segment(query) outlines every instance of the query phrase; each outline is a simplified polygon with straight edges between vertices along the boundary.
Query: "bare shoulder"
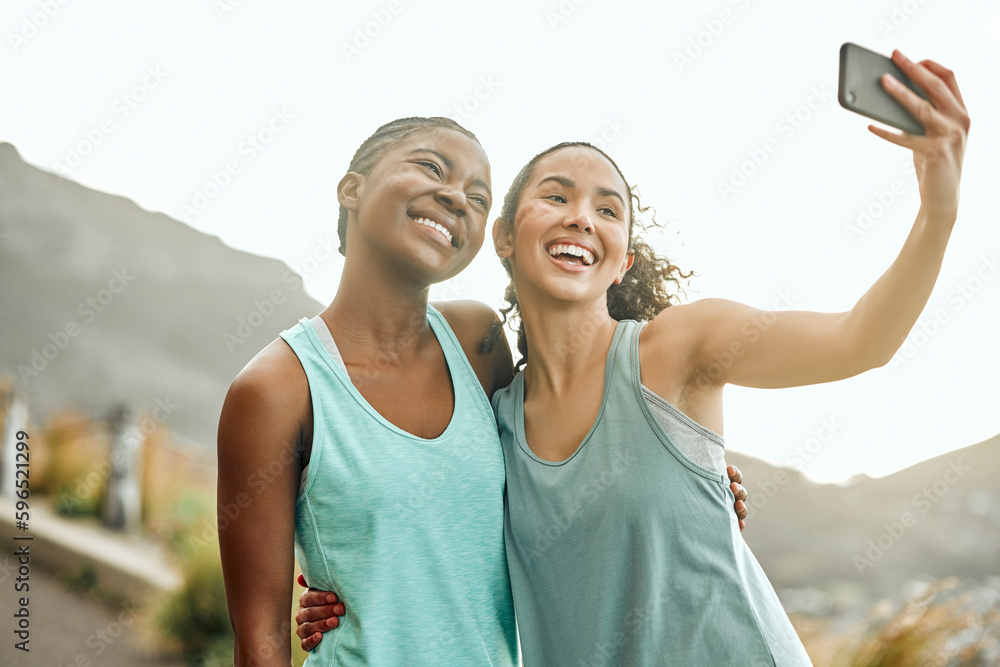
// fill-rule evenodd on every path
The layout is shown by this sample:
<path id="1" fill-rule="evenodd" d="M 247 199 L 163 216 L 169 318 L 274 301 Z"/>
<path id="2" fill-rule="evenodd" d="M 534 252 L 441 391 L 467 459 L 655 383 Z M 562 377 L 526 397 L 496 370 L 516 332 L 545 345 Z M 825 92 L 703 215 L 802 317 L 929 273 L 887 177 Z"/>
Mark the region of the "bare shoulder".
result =
<path id="1" fill-rule="evenodd" d="M 473 300 L 450 300 L 448 301 L 436 302 L 432 304 L 448 321 L 458 336 L 459 330 L 455 327 L 466 328 L 471 327 L 475 329 L 482 329 L 483 325 L 488 325 L 493 322 L 500 322 L 499 316 L 491 307 L 481 302 Z"/>
<path id="2" fill-rule="evenodd" d="M 220 450 L 225 442 L 231 439 L 245 441 L 278 436 L 285 443 L 290 436 L 294 438 L 307 423 L 311 410 L 308 381 L 296 355 L 282 339 L 276 339 L 255 356 L 237 376 L 228 391 L 220 418 L 219 433 Z"/>
<path id="3" fill-rule="evenodd" d="M 510 350 L 497 313 L 489 306 L 480 302 L 471 300 L 456 300 L 452 301 L 433 303 L 434 307 L 442 314 L 454 332 L 488 396 L 494 391 L 507 385 L 513 377 L 513 366 Z"/>
<path id="4" fill-rule="evenodd" d="M 640 360 L 643 384 L 668 401 L 696 422 L 719 433 L 723 433 L 722 410 L 722 386 L 704 373 L 702 360 L 707 335 L 711 328 L 717 325 L 719 304 L 717 299 L 706 299 L 669 307 L 661 312 L 644 328 L 640 337 Z"/>
<path id="5" fill-rule="evenodd" d="M 288 407 L 304 396 L 308 397 L 308 384 L 305 373 L 296 355 L 283 339 L 276 339 L 255 356 L 236 377 L 229 390 L 229 395 L 243 401 L 249 401 L 259 407 L 272 406 L 278 408 Z"/>
<path id="6" fill-rule="evenodd" d="M 703 328 L 709 324 L 712 318 L 713 305 L 705 302 L 718 301 L 714 299 L 704 299 L 688 303 L 675 305 L 663 310 L 643 329 L 642 336 L 643 343 L 659 347 L 665 346 L 674 348 L 679 344 L 690 344 L 697 339 Z"/>
<path id="7" fill-rule="evenodd" d="M 643 329 L 640 339 L 640 350 L 643 373 L 653 384 L 673 385 L 679 380 L 687 384 L 700 367 L 703 348 L 709 332 L 718 323 L 720 314 L 725 310 L 727 302 L 721 299 L 703 299 L 698 301 L 672 306 L 662 311 Z"/>

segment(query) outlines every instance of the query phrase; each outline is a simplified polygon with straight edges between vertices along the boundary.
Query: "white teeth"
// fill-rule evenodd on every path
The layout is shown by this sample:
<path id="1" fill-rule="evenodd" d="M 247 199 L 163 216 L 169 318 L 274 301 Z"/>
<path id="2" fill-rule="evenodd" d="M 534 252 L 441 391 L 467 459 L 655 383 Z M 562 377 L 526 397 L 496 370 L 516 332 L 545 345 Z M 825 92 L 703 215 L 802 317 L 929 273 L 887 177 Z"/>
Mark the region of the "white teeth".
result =
<path id="1" fill-rule="evenodd" d="M 582 258 L 584 265 L 591 265 L 594 261 L 594 256 L 592 252 L 587 249 L 580 246 L 567 244 L 556 244 L 549 247 L 548 251 L 550 255 L 555 256 L 562 254 L 567 254 Z"/>
<path id="2" fill-rule="evenodd" d="M 433 228 L 443 234 L 447 239 L 450 244 L 452 240 L 452 235 L 448 229 L 441 225 L 431 220 L 425 218 L 421 218 L 413 218 L 416 223 Z"/>

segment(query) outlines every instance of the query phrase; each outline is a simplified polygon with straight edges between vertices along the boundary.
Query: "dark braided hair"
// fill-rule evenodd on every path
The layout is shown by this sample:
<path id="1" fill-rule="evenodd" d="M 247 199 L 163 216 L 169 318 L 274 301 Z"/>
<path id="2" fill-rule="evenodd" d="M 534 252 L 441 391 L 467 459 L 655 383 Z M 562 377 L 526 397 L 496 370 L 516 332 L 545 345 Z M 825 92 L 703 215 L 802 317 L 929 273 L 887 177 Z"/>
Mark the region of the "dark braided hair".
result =
<path id="1" fill-rule="evenodd" d="M 392 121 L 379 127 L 357 150 L 347 169 L 360 174 L 368 174 L 379 161 L 386 151 L 393 144 L 419 132 L 440 128 L 457 131 L 479 143 L 475 135 L 451 119 L 442 117 L 409 117 Z M 346 256 L 346 235 L 348 215 L 347 211 L 342 205 L 339 210 L 338 231 L 340 243 L 339 252 Z"/>
<path id="2" fill-rule="evenodd" d="M 678 293 L 683 291 L 683 281 L 692 276 L 692 272 L 684 273 L 667 258 L 656 254 L 649 244 L 633 235 L 635 212 L 645 213 L 651 209 L 640 204 L 637 187 L 629 187 L 629 252 L 634 255 L 633 265 L 619 284 L 612 284 L 607 291 L 608 313 L 615 320 L 631 319 L 648 322 L 663 310 L 679 301 Z M 561 149 L 572 147 L 584 147 L 598 152 L 614 167 L 624 182 L 628 183 L 615 162 L 604 151 L 586 142 L 565 142 L 554 146 L 540 153 L 524 166 L 515 178 L 504 199 L 500 219 L 512 230 L 523 189 L 532 178 L 538 163 L 543 158 Z M 512 280 L 505 290 L 504 298 L 508 305 L 500 309 L 504 323 L 513 328 L 513 320 L 517 321 L 517 347 L 521 357 L 517 364 L 517 371 L 524 367 L 527 359 L 526 335 L 520 313 L 515 286 Z M 650 226 L 658 226 L 653 211 L 650 224 L 639 223 L 639 227 L 645 231 Z M 510 260 L 502 257 L 501 261 L 508 275 L 512 279 Z"/>

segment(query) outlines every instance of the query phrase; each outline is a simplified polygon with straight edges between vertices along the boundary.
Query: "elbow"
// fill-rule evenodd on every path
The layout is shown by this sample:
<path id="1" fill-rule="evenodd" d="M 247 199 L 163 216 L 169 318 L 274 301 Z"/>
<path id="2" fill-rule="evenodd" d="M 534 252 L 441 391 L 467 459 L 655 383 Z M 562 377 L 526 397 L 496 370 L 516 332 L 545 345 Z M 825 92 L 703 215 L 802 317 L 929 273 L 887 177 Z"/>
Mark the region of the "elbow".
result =
<path id="1" fill-rule="evenodd" d="M 887 365 L 894 355 L 897 348 L 872 345 L 866 345 L 853 348 L 844 352 L 840 358 L 844 361 L 839 366 L 841 370 L 837 373 L 840 378 L 853 377 L 874 369 Z"/>
<path id="2" fill-rule="evenodd" d="M 905 336 L 886 335 L 886 332 L 875 331 L 870 327 L 861 327 L 858 320 L 849 313 L 845 320 L 846 329 L 842 337 L 847 346 L 846 354 L 851 361 L 852 375 L 856 375 L 888 364 L 905 341 Z"/>
<path id="3" fill-rule="evenodd" d="M 860 361 L 860 369 L 856 372 L 860 373 L 877 368 L 886 366 L 894 357 L 900 345 L 882 346 L 873 345 L 868 347 L 865 352 Z"/>

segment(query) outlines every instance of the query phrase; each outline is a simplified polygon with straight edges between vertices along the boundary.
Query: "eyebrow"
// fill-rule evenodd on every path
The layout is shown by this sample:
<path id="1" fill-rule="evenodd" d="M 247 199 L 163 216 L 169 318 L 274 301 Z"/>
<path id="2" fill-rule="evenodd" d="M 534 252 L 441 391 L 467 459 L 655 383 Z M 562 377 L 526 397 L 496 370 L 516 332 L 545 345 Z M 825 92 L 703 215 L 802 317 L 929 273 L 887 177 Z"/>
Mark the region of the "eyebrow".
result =
<path id="1" fill-rule="evenodd" d="M 565 187 L 570 188 L 576 187 L 576 183 L 571 179 L 567 177 L 559 175 L 555 175 L 544 178 L 539 184 L 540 186 L 549 181 L 554 181 Z M 614 190 L 599 186 L 595 188 L 596 195 L 603 196 L 616 197 L 624 206 L 625 202 L 621 194 Z"/>
<path id="2" fill-rule="evenodd" d="M 438 157 L 444 164 L 448 170 L 452 170 L 454 167 L 452 160 L 440 152 L 434 149 L 426 147 L 413 149 L 410 154 L 412 155 L 418 153 L 429 153 Z M 492 192 L 490 187 L 484 180 L 477 178 L 472 181 L 473 185 L 480 187 L 486 190 L 488 195 L 492 200 Z"/>

